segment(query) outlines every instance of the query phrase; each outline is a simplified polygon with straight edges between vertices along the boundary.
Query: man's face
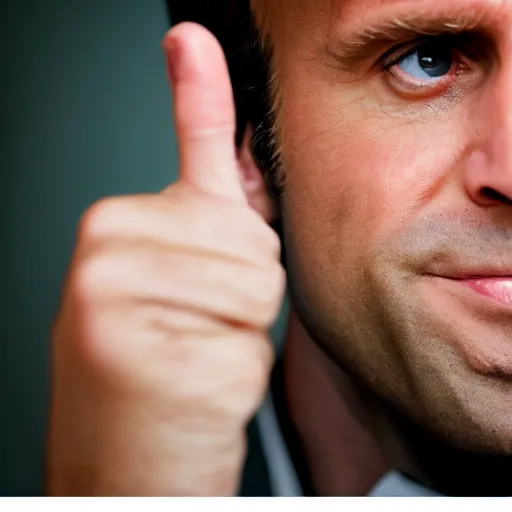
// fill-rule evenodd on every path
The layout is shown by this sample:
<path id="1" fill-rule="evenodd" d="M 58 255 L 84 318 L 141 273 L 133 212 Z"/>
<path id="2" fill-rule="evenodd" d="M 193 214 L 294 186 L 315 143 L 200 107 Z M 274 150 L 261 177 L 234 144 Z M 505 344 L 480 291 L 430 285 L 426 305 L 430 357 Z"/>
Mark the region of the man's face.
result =
<path id="1" fill-rule="evenodd" d="M 469 448 L 512 452 L 512 153 L 507 145 L 512 136 L 512 0 L 312 0 L 273 2 L 287 7 L 283 19 L 273 32 L 279 104 L 278 124 L 285 177 L 283 212 L 290 279 L 297 308 L 310 333 L 343 365 L 352 368 L 371 388 L 435 430 Z"/>

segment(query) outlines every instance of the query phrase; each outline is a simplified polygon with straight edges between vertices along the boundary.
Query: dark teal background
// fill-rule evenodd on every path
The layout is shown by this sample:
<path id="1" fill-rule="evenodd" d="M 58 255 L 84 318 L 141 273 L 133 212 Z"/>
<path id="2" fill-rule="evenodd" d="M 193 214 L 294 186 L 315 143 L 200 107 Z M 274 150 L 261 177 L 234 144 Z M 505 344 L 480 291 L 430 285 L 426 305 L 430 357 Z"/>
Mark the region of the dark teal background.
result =
<path id="1" fill-rule="evenodd" d="M 72 249 L 77 221 L 88 204 L 105 195 L 155 191 L 175 178 L 177 164 L 170 103 L 160 42 L 168 24 L 163 3 L 157 0 L 118 0 L 77 2 L 62 0 L 4 0 L 0 9 L 2 53 L 0 109 L 2 125 L 0 159 L 3 181 L 1 257 L 2 302 L 0 352 L 0 495 L 36 495 L 42 492 L 43 459 L 49 372 L 48 363 L 49 332 L 58 301 L 60 284 Z M 282 327 L 279 323 L 273 335 L 279 339 Z"/>

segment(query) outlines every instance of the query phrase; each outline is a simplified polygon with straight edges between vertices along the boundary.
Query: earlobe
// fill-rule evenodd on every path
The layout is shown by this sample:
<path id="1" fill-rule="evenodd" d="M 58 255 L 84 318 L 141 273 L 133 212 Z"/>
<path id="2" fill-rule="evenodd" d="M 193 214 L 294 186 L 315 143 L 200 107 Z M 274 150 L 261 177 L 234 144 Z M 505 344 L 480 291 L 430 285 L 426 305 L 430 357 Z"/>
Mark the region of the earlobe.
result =
<path id="1" fill-rule="evenodd" d="M 247 198 L 249 205 L 263 217 L 267 223 L 271 223 L 275 221 L 276 217 L 276 206 L 273 200 L 268 193 L 262 171 L 257 164 L 252 152 L 251 143 L 253 132 L 252 127 L 248 126 L 245 133 L 237 155 L 238 160 L 241 184 Z"/>

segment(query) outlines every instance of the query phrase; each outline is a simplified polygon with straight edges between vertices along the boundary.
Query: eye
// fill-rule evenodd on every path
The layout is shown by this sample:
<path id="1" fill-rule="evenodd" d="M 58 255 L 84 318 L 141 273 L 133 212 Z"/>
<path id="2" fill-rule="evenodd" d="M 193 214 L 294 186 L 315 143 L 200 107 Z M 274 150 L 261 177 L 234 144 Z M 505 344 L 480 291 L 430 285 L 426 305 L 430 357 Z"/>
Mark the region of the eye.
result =
<path id="1" fill-rule="evenodd" d="M 494 65 L 494 54 L 492 48 L 486 40 L 472 34 L 462 33 L 457 34 L 430 36 L 403 44 L 390 50 L 380 59 L 380 68 L 383 72 L 382 76 L 388 89 L 400 99 L 411 100 L 428 100 L 430 106 L 435 98 L 461 98 L 464 93 L 477 86 L 491 70 Z"/>
<path id="2" fill-rule="evenodd" d="M 448 75 L 454 69 L 455 60 L 454 51 L 452 46 L 443 42 L 435 41 L 431 41 L 418 46 L 395 63 L 394 67 L 399 69 L 401 73 L 408 75 L 416 80 L 423 81 L 436 81 Z"/>

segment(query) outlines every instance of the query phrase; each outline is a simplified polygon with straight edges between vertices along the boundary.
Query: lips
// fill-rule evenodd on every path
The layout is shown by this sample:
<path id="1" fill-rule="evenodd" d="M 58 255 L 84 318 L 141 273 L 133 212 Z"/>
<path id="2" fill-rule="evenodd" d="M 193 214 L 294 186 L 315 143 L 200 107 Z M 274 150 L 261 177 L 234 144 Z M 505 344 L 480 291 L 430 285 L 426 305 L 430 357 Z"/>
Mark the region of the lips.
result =
<path id="1" fill-rule="evenodd" d="M 484 296 L 495 300 L 508 308 L 512 308 L 512 270 L 510 266 L 501 268 L 466 270 L 461 270 L 445 272 L 435 272 L 429 275 L 436 278 L 440 278 L 463 285 Z"/>
<path id="2" fill-rule="evenodd" d="M 483 278 L 462 279 L 460 280 L 461 284 L 468 286 L 478 293 L 493 299 L 512 309 L 512 277 L 481 277 Z"/>

